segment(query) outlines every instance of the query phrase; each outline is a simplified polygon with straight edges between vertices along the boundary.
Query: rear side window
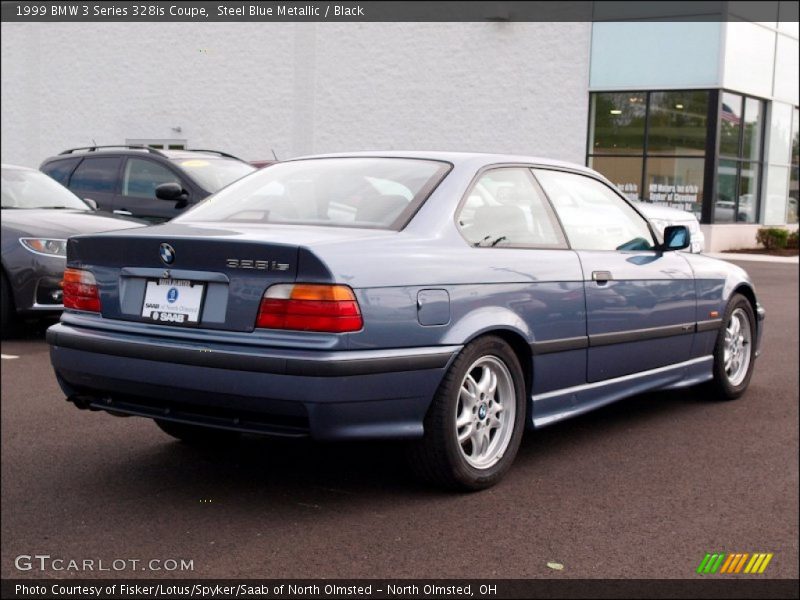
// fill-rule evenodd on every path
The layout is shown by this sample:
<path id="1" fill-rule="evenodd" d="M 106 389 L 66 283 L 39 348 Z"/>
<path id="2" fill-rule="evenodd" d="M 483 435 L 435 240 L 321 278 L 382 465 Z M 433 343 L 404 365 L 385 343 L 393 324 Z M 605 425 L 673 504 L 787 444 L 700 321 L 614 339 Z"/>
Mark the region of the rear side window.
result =
<path id="1" fill-rule="evenodd" d="M 72 175 L 69 188 L 79 192 L 89 192 L 112 193 L 116 191 L 117 177 L 121 161 L 120 157 L 91 157 L 83 160 Z"/>
<path id="2" fill-rule="evenodd" d="M 128 158 L 124 172 L 122 184 L 122 195 L 145 198 L 155 198 L 155 188 L 159 185 L 172 182 L 181 183 L 176 175 L 165 167 L 151 160 L 135 158 Z"/>
<path id="3" fill-rule="evenodd" d="M 565 230 L 572 248 L 578 250 L 633 251 L 653 249 L 654 244 L 653 237 L 646 222 L 631 206 L 609 187 L 597 180 L 579 174 L 550 170 L 536 169 L 535 174 L 551 201 Z"/>
<path id="4" fill-rule="evenodd" d="M 223 221 L 294 224 L 390 229 L 401 229 L 450 169 L 450 164 L 436 161 L 400 158 L 338 157 L 291 161 L 275 164 L 230 185 L 177 219 L 181 221 Z"/>
<path id="5" fill-rule="evenodd" d="M 566 244 L 554 214 L 534 181 L 530 171 L 525 168 L 500 168 L 485 172 L 472 187 L 458 214 L 457 221 L 462 234 L 471 245 L 478 247 L 499 247 L 503 246 L 522 247 L 565 248 Z"/>
<path id="6" fill-rule="evenodd" d="M 56 160 L 42 166 L 41 170 L 55 180 L 65 186 L 68 185 L 70 175 L 79 161 L 79 158 L 69 158 L 71 159 Z"/>

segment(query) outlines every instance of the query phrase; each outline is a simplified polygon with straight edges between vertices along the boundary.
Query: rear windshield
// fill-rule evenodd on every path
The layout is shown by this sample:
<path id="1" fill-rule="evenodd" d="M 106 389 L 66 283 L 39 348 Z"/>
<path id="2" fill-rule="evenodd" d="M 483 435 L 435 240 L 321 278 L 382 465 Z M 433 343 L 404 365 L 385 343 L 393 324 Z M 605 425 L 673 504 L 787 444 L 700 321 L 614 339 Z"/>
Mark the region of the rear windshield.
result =
<path id="1" fill-rule="evenodd" d="M 217 221 L 319 225 L 389 229 L 401 229 L 449 170 L 450 164 L 435 161 L 399 158 L 373 158 L 349 157 L 299 160 L 276 164 L 237 182 L 204 201 L 176 220 L 183 221 Z"/>
<path id="2" fill-rule="evenodd" d="M 174 159 L 173 162 L 178 165 L 203 188 L 209 192 L 214 193 L 233 182 L 256 170 L 252 165 L 237 160 L 222 158 L 194 158 Z"/>

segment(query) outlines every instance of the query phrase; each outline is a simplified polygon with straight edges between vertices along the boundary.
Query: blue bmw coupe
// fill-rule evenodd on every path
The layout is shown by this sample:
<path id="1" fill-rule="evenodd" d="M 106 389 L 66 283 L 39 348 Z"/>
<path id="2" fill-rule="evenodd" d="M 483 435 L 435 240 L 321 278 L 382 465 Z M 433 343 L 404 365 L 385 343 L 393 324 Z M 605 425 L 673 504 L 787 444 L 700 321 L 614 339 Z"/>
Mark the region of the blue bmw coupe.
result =
<path id="1" fill-rule="evenodd" d="M 523 156 L 455 153 L 377 152 L 300 158 L 277 164 L 241 179 L 169 223 L 140 229 L 75 236 L 68 243 L 61 322 L 48 330 L 52 364 L 68 400 L 79 408 L 152 418 L 168 434 L 190 443 L 228 442 L 242 433 L 310 437 L 320 440 L 406 438 L 412 466 L 424 478 L 452 488 L 481 489 L 496 483 L 512 464 L 525 428 L 538 428 L 640 392 L 706 384 L 709 398 L 730 399 L 740 396 L 749 384 L 763 329 L 764 312 L 745 271 L 728 263 L 681 251 L 692 243 L 688 229 L 670 226 L 661 235 L 604 177 L 582 166 Z"/>

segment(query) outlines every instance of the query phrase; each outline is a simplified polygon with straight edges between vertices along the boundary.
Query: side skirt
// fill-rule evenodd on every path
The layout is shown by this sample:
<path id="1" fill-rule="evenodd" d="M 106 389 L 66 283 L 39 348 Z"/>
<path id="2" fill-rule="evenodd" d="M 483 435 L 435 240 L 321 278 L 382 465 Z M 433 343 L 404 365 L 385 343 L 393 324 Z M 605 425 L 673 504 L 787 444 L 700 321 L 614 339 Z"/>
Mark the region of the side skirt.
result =
<path id="1" fill-rule="evenodd" d="M 585 413 L 615 401 L 649 391 L 680 388 L 698 384 L 713 378 L 713 356 L 709 355 L 684 362 L 594 383 L 590 383 L 532 396 L 530 411 L 532 417 L 529 427 L 538 428 Z"/>

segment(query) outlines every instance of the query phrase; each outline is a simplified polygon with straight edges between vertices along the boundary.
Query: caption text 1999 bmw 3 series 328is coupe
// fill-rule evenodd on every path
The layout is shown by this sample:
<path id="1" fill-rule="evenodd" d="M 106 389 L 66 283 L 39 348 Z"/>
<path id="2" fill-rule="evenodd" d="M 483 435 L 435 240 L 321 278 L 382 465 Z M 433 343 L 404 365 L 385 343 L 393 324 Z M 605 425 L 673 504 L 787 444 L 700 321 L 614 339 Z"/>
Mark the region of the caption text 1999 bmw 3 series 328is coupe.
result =
<path id="1" fill-rule="evenodd" d="M 526 157 L 482 154 L 389 152 L 302 158 L 281 163 L 245 177 L 169 223 L 135 230 L 77 236 L 69 239 L 62 320 L 47 331 L 52 362 L 65 395 L 78 407 L 153 418 L 164 431 L 185 441 L 216 442 L 243 432 L 310 437 L 321 440 L 407 438 L 412 464 L 423 477 L 450 487 L 475 490 L 496 483 L 512 463 L 525 427 L 541 427 L 636 393 L 707 383 L 710 395 L 725 399 L 740 396 L 749 384 L 765 317 L 746 272 L 731 264 L 679 251 L 691 243 L 686 227 L 669 227 L 660 240 L 648 222 L 601 175 L 580 166 Z"/>

